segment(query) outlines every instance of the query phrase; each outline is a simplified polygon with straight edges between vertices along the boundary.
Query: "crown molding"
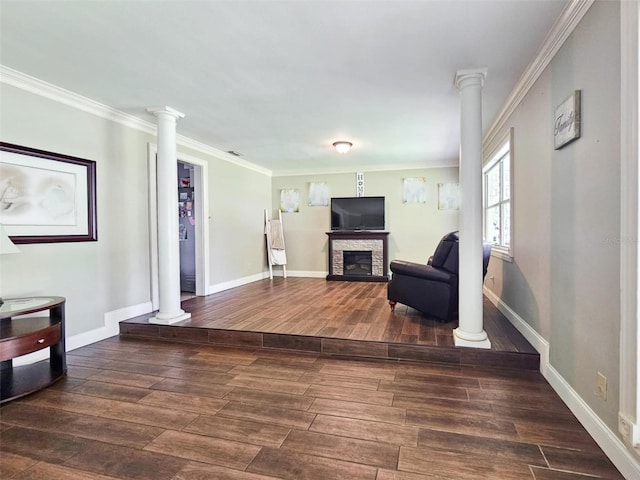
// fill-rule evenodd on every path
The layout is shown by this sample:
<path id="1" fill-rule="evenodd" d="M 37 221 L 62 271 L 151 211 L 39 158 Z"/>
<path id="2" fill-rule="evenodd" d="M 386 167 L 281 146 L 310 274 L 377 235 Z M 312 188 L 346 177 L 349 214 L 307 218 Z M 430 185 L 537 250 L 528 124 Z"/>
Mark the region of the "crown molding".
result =
<path id="1" fill-rule="evenodd" d="M 222 160 L 256 172 L 268 176 L 273 176 L 273 172 L 269 169 L 263 167 L 249 161 L 237 157 L 226 152 L 213 147 L 180 134 L 179 133 L 176 137 L 177 144 L 182 147 L 188 148 L 201 153 L 215 157 Z"/>
<path id="2" fill-rule="evenodd" d="M 484 137 L 483 147 L 487 147 L 504 126 L 517 107 L 552 60 L 558 51 L 596 0 L 572 0 L 566 7 L 547 35 L 541 47 L 533 60 L 525 71 L 508 98 L 504 106 Z"/>
<path id="3" fill-rule="evenodd" d="M 78 94 L 20 72 L 4 65 L 0 65 L 0 82 L 48 99 L 97 116 L 133 129 L 155 136 L 157 131 L 156 124 L 123 112 Z M 178 145 L 254 171 L 272 177 L 272 171 L 248 161 L 233 156 L 228 153 L 182 135 L 178 134 L 175 139 Z"/>
<path id="4" fill-rule="evenodd" d="M 396 171 L 429 169 L 448 168 L 458 168 L 458 164 L 440 164 L 436 165 L 430 164 L 385 164 L 383 165 L 347 166 L 343 168 L 322 168 L 298 170 L 279 170 L 273 171 L 272 176 L 279 177 L 313 175 L 322 175 L 339 174 L 359 172 Z"/>
<path id="5" fill-rule="evenodd" d="M 77 109 L 146 133 L 155 135 L 156 129 L 155 124 L 117 110 L 83 96 L 28 75 L 0 64 L 0 82 Z"/>
<path id="6" fill-rule="evenodd" d="M 155 136 L 157 131 L 156 124 L 123 112 L 85 97 L 0 64 L 0 82 L 71 107 L 146 133 Z M 350 167 L 339 169 L 318 169 L 295 171 L 284 171 L 276 172 L 235 156 L 206 144 L 181 134 L 176 134 L 176 145 L 201 153 L 256 172 L 268 176 L 289 176 L 338 173 L 348 173 L 356 171 L 383 171 L 449 167 L 454 167 L 458 165 L 440 165 L 436 166 L 408 164 L 402 165 L 394 165 L 370 166 L 354 168 Z"/>

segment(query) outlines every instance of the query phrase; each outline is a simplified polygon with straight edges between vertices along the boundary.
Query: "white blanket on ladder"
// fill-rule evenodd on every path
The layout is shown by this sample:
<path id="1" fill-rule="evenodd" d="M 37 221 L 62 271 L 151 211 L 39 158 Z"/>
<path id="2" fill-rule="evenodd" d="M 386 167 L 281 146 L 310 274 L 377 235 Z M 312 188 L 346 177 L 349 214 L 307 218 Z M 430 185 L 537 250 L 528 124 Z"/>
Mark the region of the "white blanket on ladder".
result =
<path id="1" fill-rule="evenodd" d="M 268 218 L 268 213 L 265 209 L 265 233 L 267 236 L 267 244 L 269 255 L 270 266 L 275 265 L 284 266 L 287 262 L 285 247 L 283 228 L 282 221 L 279 219 L 272 220 Z"/>
<path id="2" fill-rule="evenodd" d="M 271 254 L 272 260 L 272 264 L 275 265 L 286 265 L 287 262 L 285 250 L 273 249 L 272 248 Z"/>

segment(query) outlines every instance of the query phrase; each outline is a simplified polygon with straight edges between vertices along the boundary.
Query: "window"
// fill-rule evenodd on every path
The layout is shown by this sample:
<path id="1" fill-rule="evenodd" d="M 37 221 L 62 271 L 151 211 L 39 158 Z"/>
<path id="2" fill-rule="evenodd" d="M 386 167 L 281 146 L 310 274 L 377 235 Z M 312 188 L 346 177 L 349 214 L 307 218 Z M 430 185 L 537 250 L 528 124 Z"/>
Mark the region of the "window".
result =
<path id="1" fill-rule="evenodd" d="M 512 197 L 511 178 L 512 150 L 511 146 L 512 130 L 510 130 L 507 137 L 491 155 L 483 168 L 483 214 L 484 240 L 493 244 L 492 254 L 510 260 L 512 259 Z"/>

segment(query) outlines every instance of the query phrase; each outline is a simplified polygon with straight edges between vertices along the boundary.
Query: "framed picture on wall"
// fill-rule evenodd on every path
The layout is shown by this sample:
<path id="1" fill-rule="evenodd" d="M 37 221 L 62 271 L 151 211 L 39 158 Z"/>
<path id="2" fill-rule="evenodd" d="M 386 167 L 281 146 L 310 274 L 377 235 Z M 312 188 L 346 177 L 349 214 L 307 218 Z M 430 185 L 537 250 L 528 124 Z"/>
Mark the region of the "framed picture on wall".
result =
<path id="1" fill-rule="evenodd" d="M 280 192 L 280 211 L 284 213 L 299 213 L 299 193 L 298 189 L 282 189 Z"/>
<path id="2" fill-rule="evenodd" d="M 438 210 L 448 210 L 453 211 L 459 209 L 459 183 L 438 183 Z"/>
<path id="3" fill-rule="evenodd" d="M 0 222 L 11 239 L 15 244 L 93 241 L 97 240 L 96 195 L 96 165 L 94 161 L 2 142 L 0 142 Z"/>
<path id="4" fill-rule="evenodd" d="M 329 188 L 327 182 L 309 182 L 309 189 L 308 206 L 328 206 L 329 202 Z"/>
<path id="5" fill-rule="evenodd" d="M 423 177 L 411 177 L 403 179 L 403 203 L 427 203 L 427 188 L 426 179 Z"/>

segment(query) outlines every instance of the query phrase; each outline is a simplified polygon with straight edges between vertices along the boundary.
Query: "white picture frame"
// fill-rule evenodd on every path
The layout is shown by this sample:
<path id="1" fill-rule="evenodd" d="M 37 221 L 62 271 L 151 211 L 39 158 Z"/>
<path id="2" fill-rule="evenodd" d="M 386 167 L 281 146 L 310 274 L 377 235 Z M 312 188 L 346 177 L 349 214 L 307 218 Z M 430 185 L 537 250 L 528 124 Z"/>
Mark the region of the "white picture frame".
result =
<path id="1" fill-rule="evenodd" d="M 299 193 L 298 189 L 280 189 L 280 211 L 284 213 L 299 213 Z"/>
<path id="2" fill-rule="evenodd" d="M 438 183 L 438 210 L 445 211 L 455 211 L 459 210 L 459 183 Z"/>
<path id="3" fill-rule="evenodd" d="M 403 203 L 427 203 L 427 185 L 425 177 L 409 177 L 403 179 Z"/>
<path id="4" fill-rule="evenodd" d="M 309 182 L 309 188 L 308 205 L 313 207 L 320 206 L 329 206 L 329 187 L 327 182 Z"/>
<path id="5" fill-rule="evenodd" d="M 554 149 L 558 150 L 581 137 L 581 90 L 575 90 L 572 95 L 565 100 L 556 108 L 555 112 L 553 129 L 554 131 Z"/>

